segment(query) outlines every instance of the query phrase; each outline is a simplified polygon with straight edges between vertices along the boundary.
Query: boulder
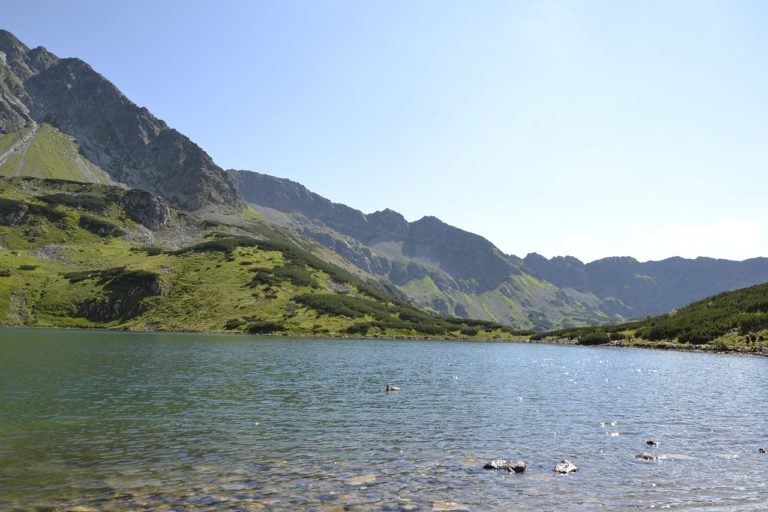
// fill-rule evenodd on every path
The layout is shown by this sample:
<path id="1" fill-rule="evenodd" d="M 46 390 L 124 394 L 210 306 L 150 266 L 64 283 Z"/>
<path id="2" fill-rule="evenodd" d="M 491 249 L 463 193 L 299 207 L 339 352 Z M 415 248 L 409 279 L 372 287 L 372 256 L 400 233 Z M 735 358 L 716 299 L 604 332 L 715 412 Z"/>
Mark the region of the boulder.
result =
<path id="1" fill-rule="evenodd" d="M 526 468 L 526 463 L 523 461 L 516 461 L 504 459 L 494 459 L 484 465 L 483 469 L 494 470 L 505 470 L 509 472 L 519 473 L 523 473 Z"/>
<path id="2" fill-rule="evenodd" d="M 564 459 L 554 467 L 554 471 L 561 474 L 566 474 L 578 471 L 580 469 L 575 464 L 568 460 Z"/>
<path id="3" fill-rule="evenodd" d="M 122 204 L 127 216 L 132 220 L 146 227 L 151 230 L 156 231 L 166 224 L 170 218 L 170 208 L 159 197 L 143 190 L 137 189 L 133 189 L 126 192 L 122 199 Z"/>
<path id="4" fill-rule="evenodd" d="M 759 448 L 758 453 L 762 454 L 766 454 L 766 450 L 763 448 Z"/>
<path id="5" fill-rule="evenodd" d="M 646 444 L 649 446 L 658 446 L 658 442 L 654 439 L 650 439 L 646 441 Z"/>
<path id="6" fill-rule="evenodd" d="M 653 461 L 657 459 L 657 457 L 649 453 L 645 452 L 635 455 L 635 458 L 639 460 L 647 461 L 648 462 Z"/>

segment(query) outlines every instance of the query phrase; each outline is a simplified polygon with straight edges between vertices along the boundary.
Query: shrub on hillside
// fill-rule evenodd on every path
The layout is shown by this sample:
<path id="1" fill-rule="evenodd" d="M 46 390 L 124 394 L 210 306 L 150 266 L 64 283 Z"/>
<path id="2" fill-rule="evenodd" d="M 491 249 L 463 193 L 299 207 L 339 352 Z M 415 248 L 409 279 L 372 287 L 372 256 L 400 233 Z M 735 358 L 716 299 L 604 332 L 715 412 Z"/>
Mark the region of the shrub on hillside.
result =
<path id="1" fill-rule="evenodd" d="M 605 344 L 610 342 L 609 336 L 605 332 L 597 331 L 592 331 L 579 336 L 578 341 L 579 345 L 596 345 Z"/>
<path id="2" fill-rule="evenodd" d="M 248 325 L 246 329 L 248 333 L 255 334 L 266 334 L 278 332 L 285 331 L 285 326 L 281 322 L 273 321 L 257 321 L 252 323 Z"/>

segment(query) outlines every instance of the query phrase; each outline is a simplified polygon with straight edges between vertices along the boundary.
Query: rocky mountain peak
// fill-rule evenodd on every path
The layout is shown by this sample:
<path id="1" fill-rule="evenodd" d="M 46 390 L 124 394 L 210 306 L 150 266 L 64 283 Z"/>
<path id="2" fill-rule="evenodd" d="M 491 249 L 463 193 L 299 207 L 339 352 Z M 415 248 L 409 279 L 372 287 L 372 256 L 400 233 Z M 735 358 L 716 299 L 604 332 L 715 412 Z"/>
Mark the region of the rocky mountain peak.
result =
<path id="1" fill-rule="evenodd" d="M 7 54 L 22 53 L 26 54 L 30 49 L 20 41 L 15 35 L 8 31 L 0 28 L 0 50 Z"/>
<path id="2" fill-rule="evenodd" d="M 157 194 L 174 207 L 194 211 L 208 205 L 242 208 L 245 204 L 232 182 L 204 151 L 185 136 L 152 115 L 147 109 L 139 107 L 122 94 L 117 87 L 79 58 L 59 59 L 41 46 L 31 50 L 8 31 L 0 30 L 0 49 L 5 55 L 5 63 L 0 63 L 0 133 L 9 133 L 24 128 L 47 124 L 75 139 L 81 155 L 90 163 L 107 173 L 112 180 Z"/>
<path id="3" fill-rule="evenodd" d="M 58 61 L 58 58 L 41 46 L 31 50 L 23 43 L 11 33 L 5 30 L 0 30 L 0 51 L 3 55 L 0 59 L 0 63 L 5 65 L 22 81 L 38 73 Z"/>
<path id="4" fill-rule="evenodd" d="M 393 240 L 395 241 L 402 240 L 407 236 L 410 226 L 406 219 L 399 213 L 387 208 L 387 209 L 369 214 L 367 218 L 373 233 L 369 239 L 369 243 L 373 243 L 386 240 Z"/>

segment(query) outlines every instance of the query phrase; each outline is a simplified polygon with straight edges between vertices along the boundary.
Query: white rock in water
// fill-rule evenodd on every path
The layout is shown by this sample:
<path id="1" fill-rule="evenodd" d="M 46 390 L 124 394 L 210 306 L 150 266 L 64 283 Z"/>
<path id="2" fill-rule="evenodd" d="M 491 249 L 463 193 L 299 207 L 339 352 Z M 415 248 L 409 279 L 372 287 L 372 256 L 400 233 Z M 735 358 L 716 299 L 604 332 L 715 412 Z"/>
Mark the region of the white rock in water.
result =
<path id="1" fill-rule="evenodd" d="M 496 459 L 492 460 L 484 465 L 484 469 L 501 470 L 505 470 L 509 472 L 521 473 L 525 471 L 526 467 L 526 463 L 523 461 L 517 461 L 502 459 Z"/>
<path id="2" fill-rule="evenodd" d="M 554 471 L 558 473 L 565 474 L 573 472 L 580 470 L 575 464 L 568 460 L 565 459 L 555 466 Z"/>

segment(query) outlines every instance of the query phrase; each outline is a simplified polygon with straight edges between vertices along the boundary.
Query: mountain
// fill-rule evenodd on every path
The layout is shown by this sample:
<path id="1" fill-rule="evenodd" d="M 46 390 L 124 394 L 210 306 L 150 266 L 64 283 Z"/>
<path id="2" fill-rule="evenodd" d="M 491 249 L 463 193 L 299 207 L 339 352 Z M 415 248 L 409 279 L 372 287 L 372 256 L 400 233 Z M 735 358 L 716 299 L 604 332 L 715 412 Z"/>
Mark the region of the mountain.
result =
<path id="1" fill-rule="evenodd" d="M 313 255 L 381 288 L 389 300 L 403 300 L 431 314 L 502 323 L 520 329 L 545 330 L 620 321 L 666 311 L 711 294 L 768 280 L 768 260 L 760 258 L 743 262 L 674 259 L 642 263 L 630 258 L 608 258 L 585 264 L 573 257 L 544 258 L 534 253 L 522 259 L 502 252 L 484 237 L 453 227 L 432 216 L 409 222 L 397 212 L 386 210 L 367 214 L 319 196 L 297 182 L 254 172 L 221 170 L 201 148 L 143 108 L 130 101 L 116 87 L 79 58 L 59 58 L 40 46 L 31 50 L 9 32 L 0 30 L 0 176 L 44 178 L 88 183 L 108 187 L 87 192 L 108 202 L 123 189 L 133 201 L 140 201 L 139 189 L 176 212 L 173 219 L 186 218 L 216 226 L 249 226 L 258 216 L 261 228 L 281 233 Z M 169 230 L 179 236 L 177 250 L 202 241 L 197 227 L 175 223 Z M 120 217 L 115 232 L 133 233 L 122 226 Z M 369 315 L 356 311 L 365 322 L 375 321 Z M 120 216 L 138 223 L 126 209 Z M 11 246 L 24 251 L 24 243 Z M 22 236 L 12 229 L 11 238 Z"/>
<path id="2" fill-rule="evenodd" d="M 669 311 L 706 296 L 768 281 L 768 258 L 757 258 L 740 262 L 707 258 L 688 259 L 676 258 L 642 263 L 630 257 L 605 258 L 586 264 L 571 256 L 546 258 L 533 252 L 522 259 L 504 254 L 486 239 L 450 226 L 430 216 L 409 224 L 398 212 L 386 210 L 368 215 L 315 194 L 299 183 L 255 172 L 230 170 L 229 174 L 244 197 L 274 223 L 289 226 L 344 256 L 365 271 L 387 278 L 420 307 L 446 313 L 492 319 L 522 328 L 548 329 L 642 317 Z"/>
<path id="3" fill-rule="evenodd" d="M 561 287 L 592 293 L 603 300 L 613 299 L 619 301 L 632 311 L 630 317 L 638 318 L 667 312 L 708 296 L 761 283 L 768 282 L 768 258 L 754 258 L 739 262 L 719 259 L 705 258 L 687 259 L 676 257 L 658 261 L 641 262 L 629 257 L 614 257 L 602 259 L 586 264 L 573 257 L 557 257 L 549 260 L 534 253 L 526 256 L 523 261 L 525 269 L 535 276 Z"/>
<path id="4" fill-rule="evenodd" d="M 544 329 L 564 326 L 622 320 L 625 308 L 610 301 L 602 301 L 592 294 L 570 289 L 562 289 L 536 278 L 522 269 L 522 260 L 504 254 L 485 238 L 448 225 L 434 217 L 426 217 L 410 223 L 397 212 L 386 210 L 367 215 L 350 207 L 332 202 L 310 191 L 299 183 L 251 171 L 229 170 L 229 174 L 245 200 L 252 204 L 269 222 L 292 229 L 340 254 L 366 272 L 385 278 L 391 282 L 417 306 L 437 313 L 492 320 L 516 327 Z"/>
<path id="5" fill-rule="evenodd" d="M 694 348 L 753 352 L 759 350 L 759 346 L 752 338 L 768 338 L 768 283 L 728 292 L 724 292 L 695 302 L 672 312 L 629 323 L 610 326 L 570 329 L 534 335 L 532 339 L 573 340 L 581 344 L 603 344 L 612 343 L 616 345 L 643 346 L 662 348 Z"/>
<path id="6" fill-rule="evenodd" d="M 204 151 L 186 137 L 129 100 L 112 84 L 83 61 L 75 58 L 60 59 L 41 47 L 29 49 L 9 32 L 0 29 L 0 169 L 0 174 L 8 176 L 24 175 L 107 183 L 119 183 L 157 193 L 173 206 L 188 210 L 194 210 L 212 204 L 241 209 L 244 203 L 225 174 Z"/>
<path id="7" fill-rule="evenodd" d="M 142 190 L 70 181 L 29 178 L 5 178 L 0 185 L 0 325 L 54 327 L 102 327 L 136 330 L 172 330 L 348 336 L 353 335 L 479 339 L 508 339 L 520 336 L 499 324 L 431 316 L 394 298 L 381 281 L 366 279 L 315 255 L 321 249 L 267 226 L 262 220 L 235 215 L 184 212 L 168 206 L 161 198 Z"/>

